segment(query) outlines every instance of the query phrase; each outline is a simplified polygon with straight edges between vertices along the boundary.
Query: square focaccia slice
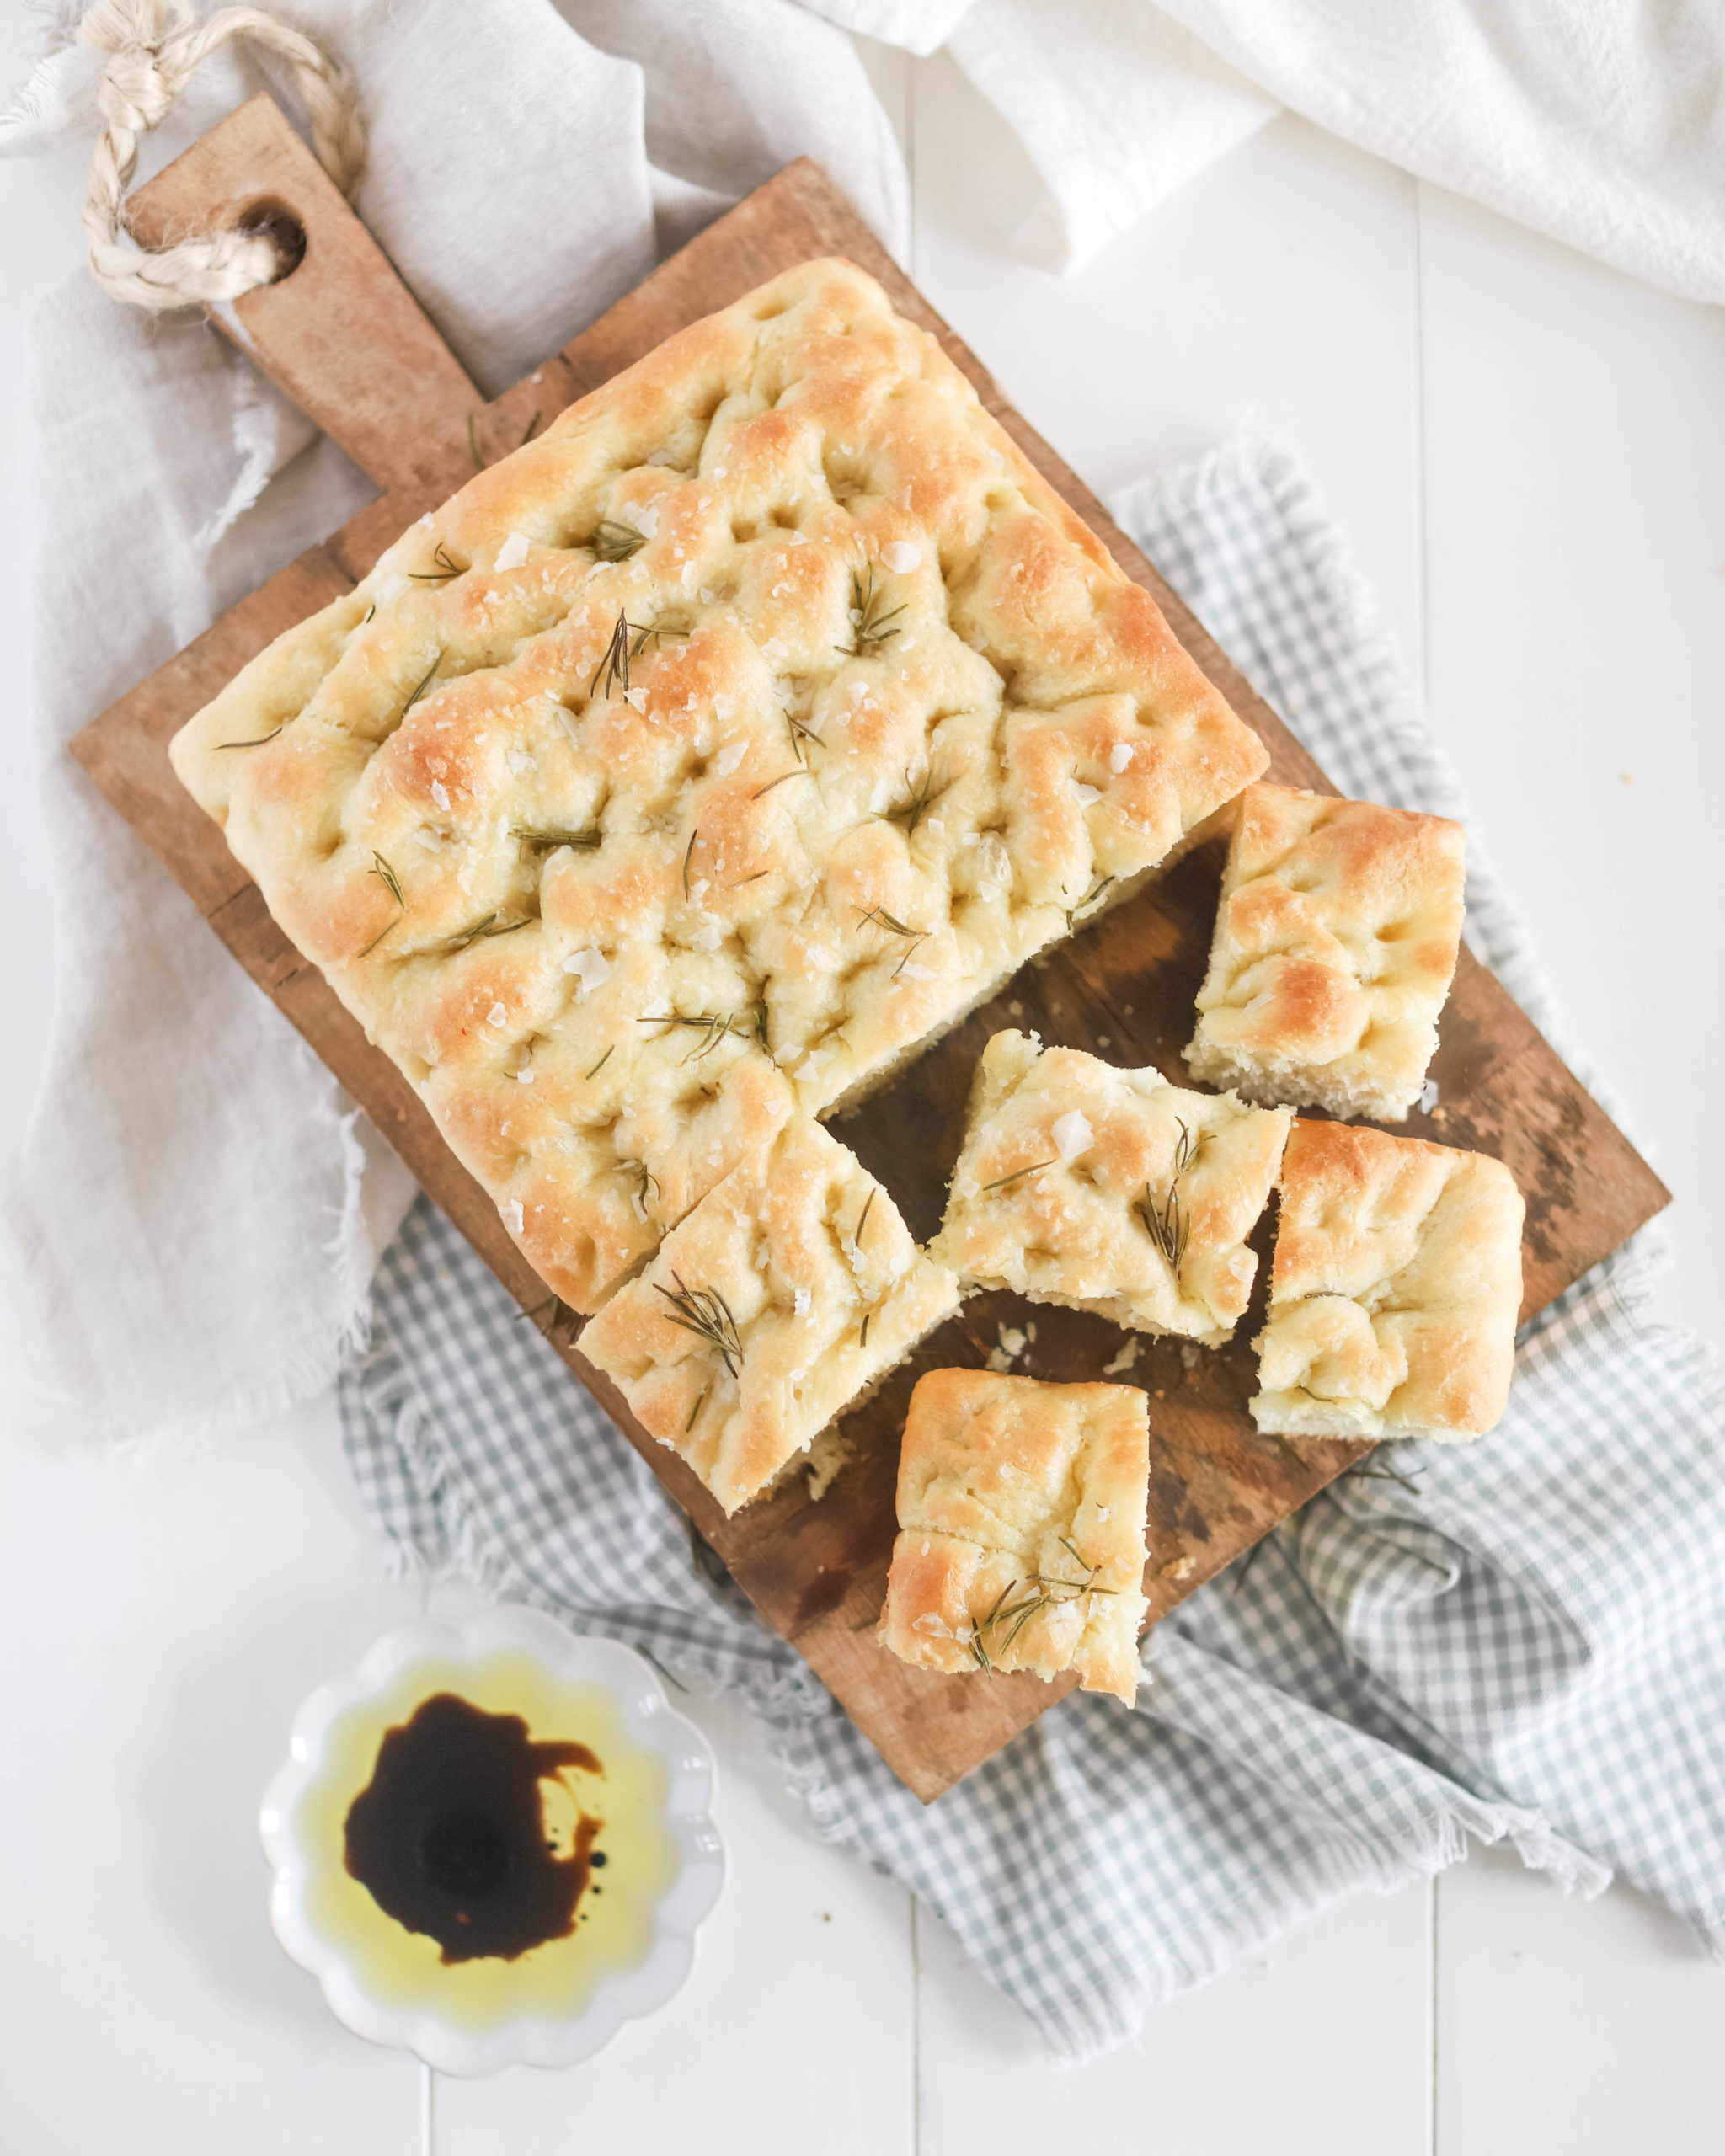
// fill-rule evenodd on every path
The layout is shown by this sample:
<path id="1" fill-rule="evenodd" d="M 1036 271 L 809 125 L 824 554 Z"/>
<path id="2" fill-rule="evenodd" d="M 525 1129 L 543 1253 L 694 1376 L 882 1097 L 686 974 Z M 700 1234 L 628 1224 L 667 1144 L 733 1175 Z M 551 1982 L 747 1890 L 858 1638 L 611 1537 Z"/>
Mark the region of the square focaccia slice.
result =
<path id="1" fill-rule="evenodd" d="M 737 1164 L 767 1145 L 795 1111 L 790 1084 L 758 1044 L 759 1012 L 737 999 L 735 980 L 706 953 L 627 946 L 609 963 L 595 947 L 578 947 L 558 968 L 546 967 L 543 946 L 526 936 L 477 940 L 441 967 L 435 990 L 405 995 L 381 1017 L 381 1035 L 418 1075 L 420 1091 L 455 1153 L 493 1194 L 504 1219 L 549 1289 L 577 1311 L 594 1311 L 700 1198 Z"/>
<path id="2" fill-rule="evenodd" d="M 669 1235 L 646 1272 L 623 1288 L 580 1335 L 580 1351 L 617 1382 L 639 1422 L 686 1460 L 729 1514 L 760 1492 L 834 1417 L 877 1383 L 959 1305 L 954 1276 L 918 1251 L 891 1199 L 850 1153 L 810 1118 L 795 1117 L 769 1146 L 730 1171 Z"/>
<path id="3" fill-rule="evenodd" d="M 1152 1068 L 1120 1070 L 1080 1050 L 1040 1047 L 1034 1035 L 1008 1030 L 989 1041 L 974 1081 L 967 1130 L 936 1253 L 975 1287 L 1010 1289 L 1033 1299 L 1092 1310 L 1128 1327 L 1215 1344 L 1227 1337 L 1248 1304 L 1258 1262 L 1246 1240 L 1267 1205 L 1292 1116 L 1173 1086 Z"/>
<path id="4" fill-rule="evenodd" d="M 1509 1169 L 1491 1157 L 1359 1128 L 1299 1120 L 1289 1139 L 1279 1178 L 1280 1210 L 1268 1322 L 1258 1342 L 1260 1390 L 1250 1406 L 1259 1429 L 1290 1437 L 1475 1438 L 1496 1425 L 1506 1406 L 1522 1290 L 1520 1246 L 1525 1204 Z"/>
<path id="5" fill-rule="evenodd" d="M 913 1391 L 900 1455 L 896 1507 L 900 1525 L 879 1632 L 884 1643 L 905 1662 L 947 1673 L 1030 1670 L 1045 1680 L 1073 1668 L 1085 1689 L 1111 1693 L 1131 1705 L 1139 1673 L 1137 1641 L 1147 1605 L 1142 1587 L 1148 1480 L 1147 1402 L 1141 1390 L 1103 1383 L 1062 1385 L 983 1371 L 943 1369 L 923 1376 Z"/>
<path id="6" fill-rule="evenodd" d="M 1463 912 L 1465 837 L 1461 826 L 1443 818 L 1259 783 L 1247 789 L 1238 803 L 1207 976 L 1198 998 L 1199 1024 L 1186 1059 L 1194 1076 L 1261 1102 L 1319 1106 L 1338 1116 L 1401 1121 L 1419 1100 L 1458 955 Z"/>
<path id="7" fill-rule="evenodd" d="M 712 1138 L 711 1088 L 751 1095 L 735 1120 L 740 1145 L 771 1107 L 762 1072 L 728 1075 L 745 1052 L 770 1060 L 797 1108 L 821 1114 L 861 1097 L 1085 914 L 1123 896 L 1264 767 L 1263 748 L 1181 648 L 1157 609 L 1023 456 L 928 333 L 895 316 L 881 287 L 851 264 L 807 263 L 676 335 L 574 406 L 403 534 L 355 590 L 278 638 L 174 739 L 174 766 L 256 882 L 277 921 L 409 1078 L 552 1285 L 585 1311 L 679 1214 L 670 1191 L 711 1187 L 737 1149 Z M 651 1034 L 686 1080 L 625 1083 L 624 1035 L 670 1011 L 681 1038 Z M 568 1087 L 574 1131 L 507 1108 L 526 1070 Z"/>

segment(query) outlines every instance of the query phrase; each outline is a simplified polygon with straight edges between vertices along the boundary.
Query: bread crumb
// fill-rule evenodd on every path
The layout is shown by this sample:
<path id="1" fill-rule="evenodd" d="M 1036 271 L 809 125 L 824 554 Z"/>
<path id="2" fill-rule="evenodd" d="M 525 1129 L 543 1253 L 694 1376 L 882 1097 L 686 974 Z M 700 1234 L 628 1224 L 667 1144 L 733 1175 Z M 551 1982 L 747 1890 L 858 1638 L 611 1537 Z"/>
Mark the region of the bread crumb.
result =
<path id="1" fill-rule="evenodd" d="M 829 1425 L 814 1438 L 808 1449 L 807 1483 L 810 1501 L 820 1502 L 855 1454 L 852 1444 L 836 1425 Z"/>

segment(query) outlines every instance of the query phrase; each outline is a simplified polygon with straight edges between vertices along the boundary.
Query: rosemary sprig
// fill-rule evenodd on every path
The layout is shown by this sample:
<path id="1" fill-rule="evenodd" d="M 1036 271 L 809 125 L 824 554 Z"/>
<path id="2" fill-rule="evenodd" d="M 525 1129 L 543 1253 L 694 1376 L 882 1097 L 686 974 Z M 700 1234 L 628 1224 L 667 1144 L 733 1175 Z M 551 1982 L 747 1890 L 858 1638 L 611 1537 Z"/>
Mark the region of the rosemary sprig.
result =
<path id="1" fill-rule="evenodd" d="M 872 1188 L 865 1203 L 854 1234 L 853 1241 L 860 1251 L 864 1229 L 878 1191 Z"/>
<path id="2" fill-rule="evenodd" d="M 403 719 L 417 702 L 426 694 L 436 674 L 443 655 L 441 649 L 427 672 L 416 685 L 408 696 L 403 708 Z"/>
<path id="3" fill-rule="evenodd" d="M 896 979 L 913 955 L 918 944 L 927 938 L 927 931 L 920 931 L 898 920 L 883 908 L 878 905 L 868 909 L 857 908 L 864 921 L 887 932 L 907 939 L 907 947 L 890 979 Z"/>
<path id="4" fill-rule="evenodd" d="M 693 1333 L 718 1353 L 728 1374 L 734 1378 L 738 1374 L 744 1352 L 734 1319 L 721 1294 L 711 1289 L 690 1289 L 674 1271 L 675 1291 L 654 1282 L 655 1289 L 673 1306 L 670 1322 Z"/>
<path id="5" fill-rule="evenodd" d="M 649 1193 L 657 1194 L 662 1189 L 658 1179 L 640 1161 L 619 1160 L 615 1165 L 617 1171 L 629 1174 L 635 1177 L 637 1183 L 636 1194 L 644 1209 Z"/>
<path id="6" fill-rule="evenodd" d="M 404 910 L 405 903 L 403 889 L 396 872 L 381 852 L 374 850 L 373 866 L 367 873 L 377 875 L 386 886 L 399 907 Z"/>
<path id="7" fill-rule="evenodd" d="M 605 1050 L 605 1052 L 595 1065 L 586 1072 L 583 1074 L 583 1081 L 590 1080 L 595 1076 L 615 1052 L 615 1043 Z"/>
<path id="8" fill-rule="evenodd" d="M 889 812 L 884 819 L 892 822 L 908 817 L 905 835 L 907 839 L 912 835 L 928 805 L 932 787 L 932 767 L 924 774 L 920 788 L 915 787 L 908 767 L 904 774 L 906 788 L 912 797 L 905 808 Z"/>
<path id="9" fill-rule="evenodd" d="M 639 656 L 649 643 L 660 644 L 668 638 L 686 642 L 689 632 L 678 628 L 662 619 L 656 618 L 653 622 L 644 624 L 630 622 L 626 625 L 635 638 L 628 653 L 631 659 Z"/>
<path id="10" fill-rule="evenodd" d="M 995 1623 L 1007 1597 L 1017 1584 L 1016 1578 L 1003 1588 L 985 1617 L 973 1625 L 969 1643 L 973 1657 L 982 1669 L 991 1672 L 993 1667 L 985 1645 L 985 1636 Z"/>
<path id="11" fill-rule="evenodd" d="M 374 616 L 377 611 L 376 602 L 374 600 L 368 606 L 366 614 L 363 616 L 360 626 L 366 626 Z"/>
<path id="12" fill-rule="evenodd" d="M 569 830 L 537 830 L 521 827 L 514 827 L 510 834 L 516 841 L 548 851 L 567 847 L 579 850 L 597 850 L 602 843 L 602 834 L 597 830 L 579 831 Z"/>
<path id="13" fill-rule="evenodd" d="M 753 1037 L 756 1029 L 745 1022 L 741 1013 L 702 1013 L 689 1016 L 674 1013 L 647 1014 L 638 1017 L 637 1023 L 659 1025 L 669 1028 L 697 1029 L 704 1037 L 681 1061 L 684 1063 L 702 1059 L 729 1036 L 745 1040 Z"/>
<path id="14" fill-rule="evenodd" d="M 681 866 L 681 881 L 684 897 L 686 902 L 690 896 L 689 870 L 693 851 L 698 835 L 698 824 L 692 830 Z"/>
<path id="15" fill-rule="evenodd" d="M 1023 1166 L 982 1187 L 978 1194 L 984 1195 L 1002 1188 L 1023 1177 L 1056 1164 L 1057 1156 Z"/>
<path id="16" fill-rule="evenodd" d="M 851 644 L 833 647 L 846 656 L 862 656 L 879 648 L 888 640 L 901 632 L 887 626 L 905 610 L 904 604 L 882 612 L 880 595 L 877 593 L 873 569 L 870 568 L 866 584 L 858 572 L 852 572 L 850 618 L 852 633 Z"/>
<path id="17" fill-rule="evenodd" d="M 1100 897 L 1114 879 L 1112 876 L 1103 876 L 1097 879 L 1075 906 L 1065 910 L 1070 933 L 1078 915 L 1086 912 Z"/>
<path id="18" fill-rule="evenodd" d="M 782 773 L 753 792 L 750 797 L 751 800 L 758 800 L 789 780 L 800 777 L 808 777 L 813 775 L 801 764 Z"/>
<path id="19" fill-rule="evenodd" d="M 784 712 L 793 752 L 799 762 L 806 761 L 803 744 L 806 741 L 819 746 L 823 746 L 820 735 L 787 708 Z"/>
<path id="20" fill-rule="evenodd" d="M 1143 1201 L 1138 1209 L 1151 1240 L 1177 1282 L 1189 1241 L 1191 1219 L 1181 1203 L 1177 1184 L 1172 1186 L 1160 1209 L 1147 1184 Z"/>
<path id="21" fill-rule="evenodd" d="M 531 916 L 525 916 L 510 922 L 499 924 L 494 910 L 448 939 L 446 947 L 452 952 L 463 950 L 477 940 L 507 935 L 530 925 Z"/>
<path id="22" fill-rule="evenodd" d="M 546 1298 L 532 1308 L 515 1312 L 515 1321 L 530 1321 L 547 1338 L 553 1337 L 559 1325 L 566 1322 L 574 1326 L 577 1315 L 565 1305 L 558 1296 L 553 1294 Z M 552 1313 L 549 1322 L 541 1326 L 538 1321 L 547 1310 Z"/>
<path id="23" fill-rule="evenodd" d="M 919 942 L 926 937 L 927 931 L 919 931 L 898 920 L 882 907 L 878 905 L 867 908 L 857 907 L 863 920 L 890 933 Z"/>
<path id="24" fill-rule="evenodd" d="M 861 1348 L 866 1349 L 870 1321 L 873 1312 L 868 1311 L 864 1314 L 860 1329 L 859 1343 Z"/>
<path id="25" fill-rule="evenodd" d="M 374 850 L 372 865 L 366 873 L 377 877 L 383 883 L 396 904 L 397 914 L 358 955 L 361 958 L 368 955 L 398 923 L 406 911 L 404 894 L 397 873 L 380 851 Z"/>
<path id="26" fill-rule="evenodd" d="M 686 1422 L 683 1434 L 686 1436 L 692 1429 L 710 1389 L 710 1385 L 703 1387 L 695 1401 Z"/>
<path id="27" fill-rule="evenodd" d="M 629 686 L 629 625 L 624 611 L 621 608 L 604 654 L 590 683 L 589 696 L 601 694 L 601 683 L 604 683 L 603 694 L 608 699 L 619 680 L 626 696 Z"/>
<path id="28" fill-rule="evenodd" d="M 243 749 L 264 744 L 276 738 L 285 730 L 285 722 L 264 736 L 248 739 L 230 741 L 215 744 L 217 750 Z"/>
<path id="29" fill-rule="evenodd" d="M 973 1657 L 985 1670 L 992 1670 L 1010 1651 L 1019 1633 L 1036 1614 L 1097 1594 L 1112 1597 L 1116 1591 L 1096 1585 L 1100 1566 L 1088 1565 L 1071 1540 L 1063 1534 L 1057 1539 L 1086 1574 L 1081 1581 L 1068 1580 L 1055 1575 L 1030 1574 L 1022 1583 L 1028 1591 L 1015 1604 L 1007 1600 L 1022 1582 L 1014 1579 L 1003 1589 L 985 1616 L 973 1626 L 970 1643 Z M 1004 1636 L 993 1640 L 989 1636 L 1005 1627 Z"/>
<path id="30" fill-rule="evenodd" d="M 1167 1196 L 1159 1206 L 1146 1183 L 1144 1198 L 1137 1209 L 1154 1245 L 1178 1283 L 1191 1234 L 1191 1218 L 1179 1195 L 1179 1183 L 1200 1155 L 1204 1141 L 1203 1133 L 1195 1135 L 1183 1119 L 1177 1119 L 1180 1134 L 1172 1153 L 1172 1172 Z"/>
<path id="31" fill-rule="evenodd" d="M 633 525 L 624 520 L 606 518 L 600 522 L 591 541 L 591 549 L 598 561 L 613 563 L 627 560 L 646 544 L 646 536 Z"/>
<path id="32" fill-rule="evenodd" d="M 455 563 L 442 543 L 439 542 L 434 552 L 434 562 L 438 565 L 430 572 L 409 573 L 411 579 L 440 584 L 463 574 L 462 567 Z"/>
<path id="33" fill-rule="evenodd" d="M 1364 1460 L 1344 1471 L 1343 1479 L 1382 1480 L 1397 1484 L 1413 1494 L 1418 1494 L 1418 1469 L 1407 1474 L 1379 1461 L 1367 1461 Z"/>

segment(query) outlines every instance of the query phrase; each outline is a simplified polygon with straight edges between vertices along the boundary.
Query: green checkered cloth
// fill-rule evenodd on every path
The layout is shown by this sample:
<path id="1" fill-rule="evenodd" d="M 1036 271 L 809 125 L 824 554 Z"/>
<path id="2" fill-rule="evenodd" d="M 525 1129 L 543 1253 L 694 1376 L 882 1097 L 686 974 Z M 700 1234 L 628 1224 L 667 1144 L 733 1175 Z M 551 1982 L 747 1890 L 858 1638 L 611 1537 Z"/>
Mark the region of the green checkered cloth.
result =
<path id="1" fill-rule="evenodd" d="M 346 1447 L 362 1497 L 404 1573 L 457 1569 L 581 1629 L 628 1641 L 690 1688 L 736 1687 L 772 1725 L 784 1774 L 814 1831 L 898 1877 L 936 1910 L 1060 2056 L 1079 2060 L 1130 2036 L 1150 2005 L 1207 1977 L 1343 1892 L 1391 1888 L 1457 1860 L 1471 1838 L 1514 1844 L 1528 1864 L 1591 1892 L 1619 1871 L 1725 1945 L 1725 1385 L 1710 1349 L 1648 1314 L 1648 1260 L 1632 1246 L 1599 1267 L 1525 1331 L 1507 1419 L 1479 1446 L 1398 1445 L 1397 1481 L 1348 1475 L 1154 1630 L 1138 1707 L 1074 1694 L 931 1807 L 911 1798 L 791 1649 L 763 1626 L 625 1442 L 450 1226 L 421 1199 L 386 1258 L 375 1289 L 375 1351 L 341 1385 Z M 1417 715 L 1307 477 L 1285 453 L 1238 441 L 1192 469 L 1130 489 L 1116 513 L 1341 786 L 1360 797 L 1463 816 L 1456 782 Z M 1551 1020 L 1527 939 L 1473 846 L 1469 940 L 1536 1017 Z"/>

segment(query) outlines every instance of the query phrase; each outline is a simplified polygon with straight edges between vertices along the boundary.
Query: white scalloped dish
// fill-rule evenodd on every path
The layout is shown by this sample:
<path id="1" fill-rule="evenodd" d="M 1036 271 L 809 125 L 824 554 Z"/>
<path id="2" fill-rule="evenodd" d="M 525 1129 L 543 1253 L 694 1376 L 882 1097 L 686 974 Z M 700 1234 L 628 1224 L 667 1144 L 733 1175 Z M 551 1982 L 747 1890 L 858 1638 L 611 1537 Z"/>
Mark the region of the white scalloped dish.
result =
<path id="1" fill-rule="evenodd" d="M 724 1881 L 723 1849 L 710 1817 L 713 1761 L 699 1732 L 670 1708 L 652 1668 L 620 1643 L 575 1636 L 531 1608 L 499 1604 L 466 1619 L 409 1622 L 379 1639 L 356 1669 L 314 1692 L 295 1718 L 289 1759 L 266 1791 L 259 1822 L 274 1873 L 271 1922 L 287 1953 L 319 1978 L 330 2009 L 355 2032 L 457 2075 L 483 2075 L 510 2063 L 569 2066 L 595 2053 L 625 2020 L 653 2012 L 679 1989 L 692 1967 L 696 1929 L 714 1905 Z M 515 1859 L 574 1896 L 564 1929 L 510 1952 L 509 1940 L 480 1951 L 451 1924 L 494 1922 L 511 1861 L 488 1822 L 493 1784 L 480 1780 L 467 1794 L 463 1763 L 431 1771 L 403 1732 L 427 1733 L 451 1720 L 503 1742 L 526 1779 L 537 1840 Z M 385 1787 L 416 1792 L 424 1819 L 385 1846 L 412 1886 L 412 1914 L 387 1913 L 392 1886 L 361 1883 L 347 1860 L 378 1843 L 350 1838 L 350 1821 L 374 1820 Z M 457 1841 L 480 1836 L 478 1870 L 448 1869 L 451 1827 Z"/>

